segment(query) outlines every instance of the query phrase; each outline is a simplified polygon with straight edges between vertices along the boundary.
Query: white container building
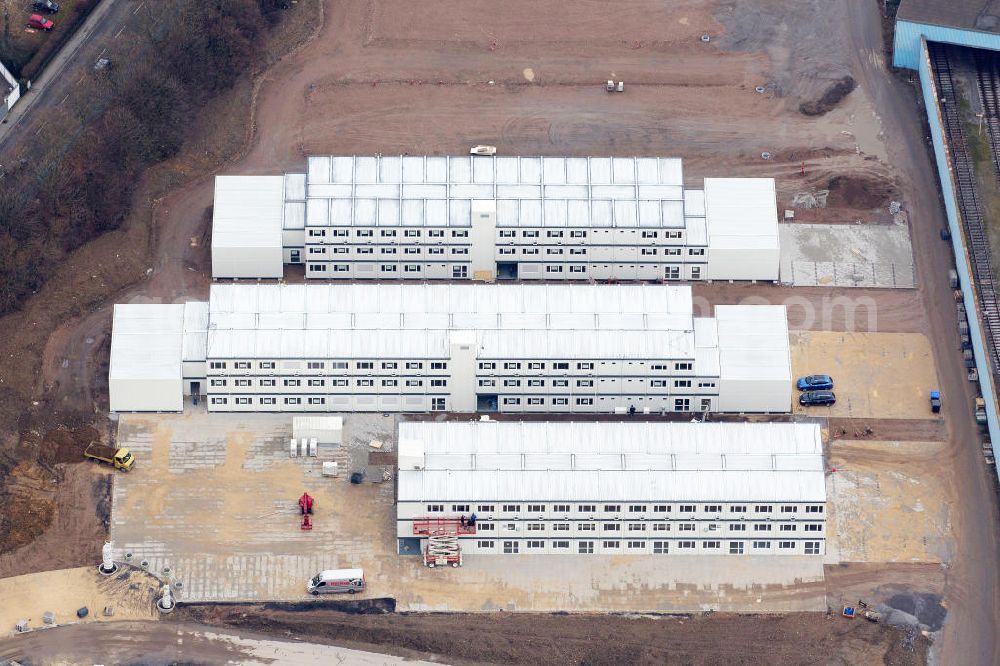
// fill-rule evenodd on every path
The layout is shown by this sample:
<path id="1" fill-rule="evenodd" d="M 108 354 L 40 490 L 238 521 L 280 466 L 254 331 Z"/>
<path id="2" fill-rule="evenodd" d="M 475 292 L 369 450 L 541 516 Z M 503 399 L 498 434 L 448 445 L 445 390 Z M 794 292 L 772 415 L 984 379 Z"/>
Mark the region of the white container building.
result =
<path id="1" fill-rule="evenodd" d="M 631 157 L 315 156 L 308 158 L 307 171 L 263 182 L 259 176 L 220 176 L 217 186 L 212 255 L 223 260 L 214 266 L 213 277 L 280 277 L 274 256 L 280 244 L 284 263 L 304 263 L 307 279 L 463 279 L 578 280 L 778 280 L 778 222 L 773 178 L 706 178 L 703 189 L 685 189 L 681 159 Z M 239 233 L 244 225 L 254 230 L 251 243 Z"/>
<path id="2" fill-rule="evenodd" d="M 212 226 L 212 273 L 214 278 L 281 278 L 283 274 L 283 222 L 286 205 L 285 176 L 216 176 Z"/>
<path id="3" fill-rule="evenodd" d="M 206 393 L 209 411 L 353 412 L 358 411 L 423 412 L 429 411 L 566 413 L 681 412 L 788 412 L 792 388 L 786 312 L 783 306 L 741 305 L 716 306 L 716 317 L 694 317 L 691 287 L 678 285 L 399 284 L 212 285 L 210 302 L 188 306 L 205 314 L 204 330 L 186 336 L 184 367 L 203 368 L 203 375 L 183 377 L 186 393 Z M 178 393 L 168 401 L 145 409 L 180 410 Z"/>
<path id="4" fill-rule="evenodd" d="M 458 532 L 463 554 L 818 555 L 825 554 L 826 487 L 820 427 L 815 424 L 765 423 L 690 423 L 453 421 L 449 422 L 404 422 L 399 425 L 399 462 L 397 496 L 397 533 L 401 552 L 412 552 L 427 533 Z M 475 514 L 475 526 L 458 529 L 463 515 L 467 520 Z"/>
<path id="5" fill-rule="evenodd" d="M 184 396 L 193 392 L 200 395 L 204 388 L 208 304 L 200 301 L 183 304 L 118 304 L 114 305 L 109 376 L 110 411 L 115 412 L 182 411 Z"/>

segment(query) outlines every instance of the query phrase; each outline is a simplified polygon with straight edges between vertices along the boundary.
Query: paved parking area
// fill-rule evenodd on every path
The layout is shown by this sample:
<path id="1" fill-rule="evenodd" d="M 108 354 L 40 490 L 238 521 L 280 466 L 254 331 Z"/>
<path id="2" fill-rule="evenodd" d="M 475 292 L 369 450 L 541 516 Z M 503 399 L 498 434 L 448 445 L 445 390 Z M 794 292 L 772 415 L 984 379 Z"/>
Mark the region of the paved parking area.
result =
<path id="1" fill-rule="evenodd" d="M 290 415 L 220 415 L 191 410 L 184 415 L 122 415 L 119 424 L 119 444 L 130 447 L 138 456 L 134 471 L 116 476 L 111 534 L 119 558 L 130 551 L 134 562 L 145 560 L 154 572 L 169 567 L 182 585 L 181 601 L 305 600 L 304 582 L 319 569 L 364 566 L 370 586 L 366 596 L 396 598 L 398 610 L 481 611 L 500 609 L 542 611 L 688 611 L 692 610 L 761 611 L 825 610 L 824 564 L 816 558 L 774 556 L 756 558 L 627 556 L 582 558 L 575 556 L 468 557 L 461 569 L 426 569 L 417 557 L 396 555 L 392 482 L 351 485 L 345 475 L 335 479 L 320 476 L 320 461 L 336 458 L 349 467 L 366 458 L 369 440 L 378 439 L 393 447 L 396 417 L 346 415 L 344 448 L 322 451 L 319 458 L 289 458 Z M 296 501 L 304 490 L 316 497 L 315 529 L 301 532 Z"/>
<path id="2" fill-rule="evenodd" d="M 797 390 L 792 411 L 818 416 L 862 418 L 911 418 L 928 419 L 933 417 L 929 407 L 929 391 L 937 387 L 936 370 L 929 342 L 924 335 L 916 333 L 879 333 L 804 331 L 791 333 L 791 350 L 793 378 L 810 374 L 830 374 L 835 382 L 836 404 L 831 407 L 802 407 L 797 402 Z"/>
<path id="3" fill-rule="evenodd" d="M 907 225 L 839 224 L 803 224 L 789 223 L 780 225 L 779 231 L 781 247 L 780 278 L 782 282 L 798 286 L 862 287 L 914 288 L 915 284 L 911 244 Z"/>

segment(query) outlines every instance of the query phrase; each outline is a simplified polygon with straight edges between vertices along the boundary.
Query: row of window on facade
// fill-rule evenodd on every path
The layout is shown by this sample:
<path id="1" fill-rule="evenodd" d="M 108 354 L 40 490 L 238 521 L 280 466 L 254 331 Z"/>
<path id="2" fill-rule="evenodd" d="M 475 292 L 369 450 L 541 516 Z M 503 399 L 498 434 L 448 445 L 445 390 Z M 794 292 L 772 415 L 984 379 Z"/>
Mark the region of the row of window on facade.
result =
<path id="1" fill-rule="evenodd" d="M 374 247 L 366 246 L 352 247 L 331 247 L 310 245 L 308 249 L 309 259 L 313 260 L 331 255 L 348 255 L 352 253 L 361 256 L 367 256 L 376 254 Z M 425 253 L 429 256 L 442 256 L 446 254 L 444 247 L 404 247 L 401 254 L 398 247 L 384 246 L 377 249 L 380 256 L 392 256 L 400 254 L 407 256 L 419 256 Z M 498 256 L 542 256 L 541 247 L 502 247 L 497 250 Z M 545 249 L 544 255 L 548 257 L 571 256 L 587 257 L 589 248 L 573 248 L 551 247 Z M 676 257 L 682 254 L 681 248 L 662 248 L 662 255 L 660 248 L 638 248 L 638 257 Z M 447 254 L 454 257 L 462 257 L 470 254 L 469 247 L 449 247 Z M 705 248 L 692 248 L 687 250 L 687 256 L 705 256 Z M 617 261 L 627 261 L 624 256 Z"/>
<path id="2" fill-rule="evenodd" d="M 321 406 L 328 404 L 325 396 L 284 396 L 280 404 L 275 396 L 252 397 L 248 396 L 235 396 L 230 403 L 230 396 L 214 396 L 210 398 L 210 405 L 223 406 L 229 405 L 246 406 L 254 405 L 267 406 L 275 406 L 279 404 L 290 406 L 308 405 Z M 578 397 L 574 399 L 563 397 L 503 397 L 500 402 L 504 407 L 535 406 L 539 407 L 549 405 L 557 407 L 567 407 L 572 404 L 581 407 L 589 407 L 595 405 L 595 397 Z M 679 412 L 691 411 L 691 398 L 675 398 L 672 411 Z M 446 407 L 446 398 L 431 397 L 431 411 L 444 411 Z M 703 399 L 701 406 L 702 411 L 711 409 L 710 399 Z M 607 398 L 601 397 L 599 401 L 604 402 Z"/>
<path id="3" fill-rule="evenodd" d="M 346 387 L 350 385 L 361 388 L 375 387 L 375 379 L 356 379 L 352 380 L 342 379 L 284 379 L 281 384 L 285 387 L 302 387 L 305 380 L 305 386 L 322 388 L 327 387 Z M 231 385 L 238 388 L 251 387 L 254 383 L 263 388 L 275 387 L 278 380 L 262 378 L 258 380 L 242 379 L 210 379 L 210 386 L 214 388 L 225 388 Z M 402 379 L 402 385 L 408 387 L 424 387 L 425 381 L 421 379 Z M 431 379 L 426 382 L 433 388 L 447 388 L 447 379 Z M 401 380 L 395 379 L 382 379 L 379 384 L 383 387 L 397 387 L 401 386 Z"/>
<path id="4" fill-rule="evenodd" d="M 505 407 L 517 407 L 522 405 L 535 406 L 543 406 L 547 404 L 554 406 L 568 406 L 572 404 L 582 407 L 587 407 L 595 405 L 595 397 L 578 397 L 574 399 L 563 397 L 553 397 L 549 398 L 539 397 L 517 397 L 507 396 L 500 399 L 500 404 Z M 686 412 L 691 410 L 691 398 L 674 398 L 673 411 L 678 412 Z M 613 398 L 605 396 L 596 399 L 603 403 L 610 399 L 617 402 L 623 397 L 641 402 L 643 397 L 620 396 Z M 711 410 L 711 398 L 704 398 L 701 403 L 701 411 Z"/>
<path id="5" fill-rule="evenodd" d="M 269 396 L 253 397 L 239 396 L 231 398 L 227 396 L 213 396 L 209 398 L 211 406 L 226 406 L 230 405 L 243 406 L 257 405 L 262 406 L 275 406 L 282 404 L 288 406 L 300 406 L 304 405 L 317 406 L 323 406 L 327 404 L 327 399 L 323 396 L 304 397 L 298 396 L 287 396 L 282 398 L 280 403 L 277 397 Z M 446 398 L 440 397 L 431 397 L 431 411 L 446 411 Z"/>
<path id="6" fill-rule="evenodd" d="M 516 255 L 527 256 L 541 256 L 540 247 L 502 247 L 497 250 L 499 256 L 512 256 Z M 638 256 L 647 257 L 666 256 L 664 257 L 679 256 L 683 253 L 681 248 L 662 248 L 662 255 L 659 248 L 639 248 Z M 587 256 L 589 248 L 571 248 L 552 247 L 546 248 L 545 256 L 562 256 L 566 253 L 570 256 Z M 689 248 L 686 256 L 705 256 L 705 248 Z M 429 250 L 435 248 L 429 248 L 427 253 L 431 254 Z M 624 261 L 623 257 L 618 261 Z M 411 254 L 416 254 L 419 250 Z"/>
<path id="7" fill-rule="evenodd" d="M 433 268 L 436 264 L 402 264 L 402 271 L 399 270 L 400 266 L 396 264 L 378 264 L 378 272 L 389 279 L 400 273 L 417 277 L 423 270 Z M 308 272 L 311 277 L 318 277 L 322 274 L 333 273 L 349 274 L 352 269 L 352 264 L 338 263 L 308 263 Z M 574 274 L 584 277 L 589 269 L 587 265 L 546 264 L 545 273 L 549 275 Z M 469 275 L 468 264 L 456 264 L 451 266 L 451 279 L 467 279 Z M 681 267 L 676 265 L 664 266 L 664 280 L 682 280 Z M 375 273 L 375 264 L 358 263 L 353 265 L 356 273 Z M 690 278 L 695 280 L 702 279 L 701 266 L 692 266 Z M 636 270 L 645 270 L 650 267 L 643 265 L 635 265 Z M 610 270 L 612 266 L 606 263 L 602 268 Z M 447 264 L 441 264 L 441 268 L 447 268 Z"/>
<path id="8" fill-rule="evenodd" d="M 652 551 L 653 554 L 669 554 L 672 548 L 676 551 L 692 551 L 699 549 L 707 551 L 721 552 L 723 541 L 719 540 L 703 540 L 651 541 L 637 540 L 631 541 L 605 540 L 600 542 L 603 551 L 621 550 L 624 542 L 626 550 L 645 552 Z M 503 554 L 517 554 L 521 552 L 521 540 L 499 540 L 477 540 L 476 545 L 478 550 L 490 550 L 501 546 Z M 580 554 L 593 554 L 596 542 L 588 540 L 575 541 L 576 552 Z M 772 550 L 773 542 L 769 540 L 750 541 L 752 551 L 764 552 Z M 807 540 L 804 544 L 804 553 L 808 555 L 820 555 L 821 542 Z M 728 550 L 729 554 L 744 554 L 746 546 L 744 541 L 728 541 Z M 550 549 L 572 552 L 570 540 L 555 540 L 550 542 Z M 528 540 L 524 542 L 527 551 L 545 549 L 548 542 L 544 540 Z M 796 550 L 797 546 L 796 541 L 777 541 L 777 550 Z"/>
<path id="9" fill-rule="evenodd" d="M 354 231 L 354 236 L 360 238 L 374 238 L 374 229 L 366 229 L 310 228 L 308 235 L 312 238 L 322 238 L 327 237 L 344 238 L 348 237 L 350 231 Z M 402 231 L 401 236 L 409 238 L 420 238 L 423 230 L 415 229 L 406 229 L 400 230 L 387 228 L 380 229 L 379 237 L 386 238 L 395 238 L 398 232 Z M 450 238 L 469 238 L 469 229 L 451 229 Z M 427 237 L 434 238 L 444 238 L 446 234 L 444 229 L 427 229 Z"/>
<path id="10" fill-rule="evenodd" d="M 499 505 L 501 513 L 521 513 L 523 509 L 533 517 L 550 512 L 557 514 L 570 514 L 575 506 L 575 513 L 596 514 L 599 506 L 604 513 L 616 514 L 625 512 L 631 514 L 653 513 L 657 514 L 674 513 L 674 504 L 595 504 L 591 503 L 573 504 L 530 504 L 512 503 L 510 504 L 450 504 L 450 513 L 470 513 L 473 509 L 479 514 L 488 515 L 494 513 Z M 767 514 L 778 513 L 787 515 L 799 513 L 800 505 L 792 504 L 777 505 L 779 510 L 775 512 L 775 504 L 707 504 L 686 503 L 676 505 L 678 513 L 722 515 L 724 508 L 731 514 Z M 813 514 L 824 514 L 824 504 L 809 504 L 804 506 L 804 513 Z M 440 503 L 426 504 L 427 513 L 444 513 L 448 505 Z"/>
<path id="11" fill-rule="evenodd" d="M 501 530 L 509 532 L 527 531 L 532 532 L 599 532 L 626 532 L 633 533 L 656 532 L 672 532 L 675 525 L 677 532 L 697 532 L 699 523 L 607 523 L 599 524 L 591 522 L 575 523 L 575 529 L 571 529 L 571 523 L 516 523 L 499 523 L 479 521 L 476 525 L 477 532 L 487 532 Z M 791 522 L 777 523 L 757 523 L 748 528 L 748 523 L 741 522 L 722 525 L 718 523 L 702 523 L 703 531 L 710 532 L 782 532 L 787 533 L 798 532 L 800 523 Z M 823 523 L 801 523 L 804 532 L 823 532 Z"/>
<path id="12" fill-rule="evenodd" d="M 501 381 L 504 388 L 519 387 L 524 386 L 544 388 L 547 384 L 554 388 L 569 387 L 569 380 L 554 379 L 550 380 L 540 379 L 505 379 Z M 673 388 L 693 388 L 693 380 L 687 379 L 670 380 L 654 379 L 648 380 L 644 379 L 640 380 L 627 379 L 626 382 L 640 381 L 652 388 L 669 388 L 672 382 Z M 580 388 L 592 388 L 596 383 L 591 379 L 580 379 L 575 381 L 575 387 Z M 498 387 L 497 379 L 478 379 L 478 386 L 483 387 Z M 710 389 L 715 388 L 717 382 L 711 381 L 698 381 L 697 386 L 702 389 Z M 621 381 L 617 379 L 600 379 L 602 384 L 608 382 Z"/>
<path id="13" fill-rule="evenodd" d="M 309 263 L 308 268 L 310 274 L 325 273 L 329 272 L 336 273 L 349 273 L 351 268 L 350 264 L 323 264 Z M 452 279 L 468 279 L 468 264 L 452 265 Z M 397 264 L 380 264 L 379 273 L 391 276 L 399 272 Z M 419 273 L 423 268 L 418 264 L 407 264 L 403 266 L 403 273 Z M 374 272 L 374 265 L 360 264 L 356 267 L 359 272 Z M 428 264 L 426 268 L 431 268 L 432 264 Z"/>
<path id="14" fill-rule="evenodd" d="M 347 370 L 352 366 L 355 370 L 370 371 L 376 369 L 376 361 L 355 361 L 351 362 L 343 361 L 307 361 L 306 370 Z M 415 361 L 402 363 L 394 361 L 387 361 L 377 364 L 381 369 L 395 371 L 402 367 L 408 370 L 422 370 L 426 367 L 423 361 Z M 231 367 L 236 370 L 252 370 L 255 362 L 247 361 L 233 361 L 231 366 L 229 361 L 211 361 L 209 367 L 213 370 L 225 370 Z M 435 371 L 447 371 L 448 364 L 444 361 L 433 361 L 426 364 L 429 369 Z M 256 365 L 258 370 L 274 370 L 278 367 L 275 361 L 257 361 Z"/>
<path id="15" fill-rule="evenodd" d="M 306 386 L 315 388 L 342 387 L 372 388 L 377 384 L 375 379 L 282 379 L 282 387 L 299 387 Z M 212 378 L 209 385 L 214 388 L 226 388 L 230 386 L 238 388 L 247 388 L 255 386 L 263 388 L 272 388 L 277 386 L 277 380 L 267 378 L 253 379 L 238 379 Z M 570 384 L 569 380 L 519 379 L 503 379 L 501 385 L 505 388 L 533 387 L 544 388 L 549 385 L 553 388 L 568 388 Z M 409 388 L 420 388 L 425 386 L 425 380 L 421 379 L 382 379 L 378 381 L 380 386 L 390 388 L 402 386 Z M 654 380 L 643 380 L 652 388 L 668 388 L 671 382 L 667 380 Z M 591 379 L 579 379 L 575 381 L 575 388 L 593 388 L 596 382 Z M 692 388 L 692 379 L 672 380 L 673 388 Z M 447 379 L 428 379 L 426 384 L 434 388 L 443 388 L 447 386 Z M 478 379 L 479 387 L 487 388 L 498 387 L 497 379 Z M 698 381 L 698 388 L 715 388 L 715 382 L 706 381 Z M 601 380 L 602 382 L 616 380 Z"/>
<path id="16" fill-rule="evenodd" d="M 375 247 L 366 246 L 350 248 L 346 247 L 328 247 L 311 245 L 307 248 L 309 256 L 320 255 L 340 255 L 352 253 L 359 255 L 375 255 Z M 431 247 L 427 248 L 413 247 L 402 248 L 404 255 L 418 255 L 425 252 L 429 255 L 445 255 L 445 247 Z M 450 247 L 448 253 L 452 256 L 465 256 L 470 254 L 469 246 Z M 400 248 L 389 246 L 379 247 L 379 255 L 397 255 Z"/>
<path id="17" fill-rule="evenodd" d="M 503 239 L 521 238 L 534 239 L 540 238 L 559 239 L 564 237 L 581 239 L 588 237 L 588 230 L 565 230 L 555 229 L 545 230 L 544 237 L 539 229 L 497 229 L 497 237 Z M 312 238 L 347 238 L 352 230 L 355 238 L 375 238 L 374 229 L 354 228 L 349 229 L 348 228 L 310 228 L 308 236 Z M 422 238 L 425 230 L 417 229 L 401 229 L 385 228 L 379 230 L 378 238 L 394 238 L 398 236 L 406 238 Z M 661 232 L 653 230 L 642 230 L 640 238 L 645 239 L 683 239 L 683 232 L 678 230 Z M 446 238 L 445 229 L 426 229 L 426 238 Z M 450 229 L 450 238 L 469 238 L 469 229 Z M 618 229 L 620 233 L 630 232 L 634 234 L 637 230 L 627 229 Z M 595 232 L 602 231 L 606 234 L 612 231 L 608 230 L 594 230 Z"/>
<path id="18" fill-rule="evenodd" d="M 402 369 L 409 370 L 425 370 L 425 361 L 386 361 L 378 362 L 366 361 L 307 361 L 305 367 L 309 370 L 350 370 L 369 371 L 377 369 L 395 371 Z M 541 361 L 511 361 L 499 363 L 492 361 L 482 361 L 478 363 L 478 370 L 488 371 L 497 370 L 498 366 L 507 371 L 534 370 L 543 370 L 568 371 L 572 369 L 579 371 L 591 371 L 595 369 L 595 362 L 587 361 L 574 362 L 564 361 L 545 362 Z M 693 370 L 693 362 L 687 361 L 650 363 L 649 370 L 655 372 L 687 372 Z M 208 366 L 213 370 L 253 370 L 255 361 L 211 361 Z M 434 371 L 445 371 L 449 367 L 446 361 L 426 362 L 426 367 Z M 277 370 L 277 361 L 257 361 L 256 370 Z M 604 366 L 606 361 L 598 364 Z"/>

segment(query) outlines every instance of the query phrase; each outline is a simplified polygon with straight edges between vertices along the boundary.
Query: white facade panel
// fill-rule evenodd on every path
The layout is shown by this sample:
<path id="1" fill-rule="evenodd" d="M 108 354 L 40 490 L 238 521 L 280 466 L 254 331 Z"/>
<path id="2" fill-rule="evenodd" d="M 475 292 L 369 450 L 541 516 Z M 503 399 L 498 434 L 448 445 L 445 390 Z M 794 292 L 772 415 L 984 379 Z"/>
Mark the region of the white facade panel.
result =
<path id="1" fill-rule="evenodd" d="M 109 389 L 110 409 L 114 412 L 137 411 L 181 411 L 183 407 L 182 369 L 184 345 L 185 304 L 119 304 L 114 307 L 109 375 Z M 193 304 L 189 311 L 189 318 L 197 324 L 197 305 Z"/>
<path id="2" fill-rule="evenodd" d="M 163 379 L 151 378 L 133 379 L 109 378 L 110 412 L 179 412 L 183 410 L 184 389 L 182 379 L 179 375 L 176 379 Z"/>
<path id="3" fill-rule="evenodd" d="M 785 306 L 761 306 L 719 305 L 715 310 L 718 331 L 720 367 L 719 406 L 724 411 L 784 413 L 790 410 L 792 395 L 790 346 Z"/>

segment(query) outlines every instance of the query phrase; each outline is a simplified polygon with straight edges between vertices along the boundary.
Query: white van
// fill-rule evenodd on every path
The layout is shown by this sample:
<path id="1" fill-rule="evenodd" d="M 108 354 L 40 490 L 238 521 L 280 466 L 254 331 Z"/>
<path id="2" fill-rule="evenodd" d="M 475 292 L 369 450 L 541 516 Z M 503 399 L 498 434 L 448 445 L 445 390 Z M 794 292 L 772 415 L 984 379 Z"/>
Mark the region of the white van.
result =
<path id="1" fill-rule="evenodd" d="M 363 569 L 339 569 L 337 570 L 326 570 L 319 573 L 307 582 L 307 591 L 314 596 L 323 593 L 346 593 L 353 594 L 365 590 L 365 581 Z"/>

